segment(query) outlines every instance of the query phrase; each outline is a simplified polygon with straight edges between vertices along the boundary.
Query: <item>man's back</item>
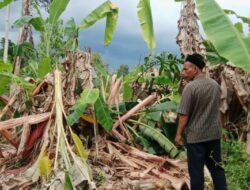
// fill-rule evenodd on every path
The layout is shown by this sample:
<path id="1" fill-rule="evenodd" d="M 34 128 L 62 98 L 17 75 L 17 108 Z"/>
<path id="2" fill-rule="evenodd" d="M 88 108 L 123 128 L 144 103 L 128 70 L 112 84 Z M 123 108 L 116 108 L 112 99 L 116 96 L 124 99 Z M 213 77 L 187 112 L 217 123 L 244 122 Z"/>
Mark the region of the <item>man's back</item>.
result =
<path id="1" fill-rule="evenodd" d="M 182 100 L 178 112 L 181 114 L 188 115 L 189 119 L 187 124 L 185 128 L 185 131 L 188 143 L 194 143 L 207 141 L 212 140 L 219 139 L 221 134 L 220 131 L 221 122 L 220 121 L 220 113 L 219 109 L 220 99 L 220 89 L 218 84 L 213 80 L 202 75 L 201 75 L 187 85 L 184 90 L 182 96 Z"/>

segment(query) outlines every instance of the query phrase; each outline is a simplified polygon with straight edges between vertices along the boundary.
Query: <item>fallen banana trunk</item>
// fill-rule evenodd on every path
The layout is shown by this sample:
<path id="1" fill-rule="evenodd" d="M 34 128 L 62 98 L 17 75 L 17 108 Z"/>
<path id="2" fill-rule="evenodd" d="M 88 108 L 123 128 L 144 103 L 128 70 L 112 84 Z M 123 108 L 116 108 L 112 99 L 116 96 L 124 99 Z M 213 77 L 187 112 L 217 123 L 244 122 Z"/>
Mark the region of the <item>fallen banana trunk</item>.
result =
<path id="1" fill-rule="evenodd" d="M 144 107 L 151 103 L 156 99 L 156 95 L 151 95 L 149 96 L 141 102 L 134 107 L 124 115 L 116 121 L 117 122 L 113 125 L 113 129 L 116 129 L 121 123 L 125 121 L 129 118 L 134 114 L 136 113 Z"/>
<path id="2" fill-rule="evenodd" d="M 102 176 L 107 179 L 100 185 L 99 185 L 98 189 L 141 189 L 145 188 L 152 189 L 171 189 L 175 190 L 188 189 L 189 179 L 187 169 L 187 165 L 186 161 L 177 160 L 173 160 L 166 157 L 161 157 L 144 152 L 138 149 L 122 143 L 118 143 L 110 141 L 104 140 L 99 144 L 103 144 L 99 148 L 99 158 L 92 166 L 95 176 Z M 95 158 L 96 150 L 91 151 L 91 159 Z"/>
<path id="3" fill-rule="evenodd" d="M 25 124 L 23 123 L 27 123 L 31 125 L 34 124 L 40 123 L 44 121 L 48 120 L 51 115 L 51 112 L 47 112 L 47 113 L 26 116 L 14 119 L 11 119 L 6 121 L 0 122 L 0 130 L 4 130 L 16 127 Z"/>

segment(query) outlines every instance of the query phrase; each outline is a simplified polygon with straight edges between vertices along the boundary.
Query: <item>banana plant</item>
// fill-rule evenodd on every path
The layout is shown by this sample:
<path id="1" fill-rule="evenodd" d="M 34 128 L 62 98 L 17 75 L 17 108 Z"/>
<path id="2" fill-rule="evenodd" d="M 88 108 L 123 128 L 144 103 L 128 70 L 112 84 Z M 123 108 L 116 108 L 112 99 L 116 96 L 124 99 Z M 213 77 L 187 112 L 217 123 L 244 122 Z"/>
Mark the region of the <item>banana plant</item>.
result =
<path id="1" fill-rule="evenodd" d="M 235 28 L 235 27 L 224 11 L 223 11 L 215 0 L 196 0 L 197 8 L 199 13 L 199 17 L 201 21 L 204 30 L 206 34 L 208 39 L 212 42 L 215 48 L 221 56 L 232 62 L 232 63 L 249 71 L 250 71 L 250 37 L 245 36 Z"/>
<path id="2" fill-rule="evenodd" d="M 78 120 L 83 114 L 86 108 L 90 105 L 94 106 L 95 110 L 95 115 L 98 122 L 99 123 L 100 123 L 105 130 L 109 132 L 112 130 L 113 121 L 110 115 L 110 112 L 107 106 L 103 100 L 101 95 L 100 94 L 98 89 L 85 89 L 81 94 L 81 96 L 79 100 L 76 103 L 76 104 L 69 110 L 73 112 L 67 117 L 67 122 L 69 126 L 71 126 L 78 121 Z"/>
<path id="3" fill-rule="evenodd" d="M 152 50 L 153 49 L 156 47 L 155 39 L 154 34 L 153 22 L 151 10 L 150 0 L 140 0 L 138 6 L 138 10 L 137 14 L 139 19 L 142 32 L 143 37 L 145 41 L 147 44 L 148 48 Z"/>
<path id="4" fill-rule="evenodd" d="M 80 30 L 83 29 L 87 28 L 91 26 L 99 20 L 105 17 L 106 17 L 106 24 L 105 35 L 104 44 L 107 45 L 111 42 L 117 21 L 118 17 L 118 13 L 119 9 L 118 8 L 115 4 L 108 0 L 98 7 L 87 16 L 80 24 L 79 28 Z"/>
<path id="5" fill-rule="evenodd" d="M 2 0 L 4 1 L 0 2 L 0 9 L 1 9 L 6 6 L 10 4 L 13 0 Z"/>
<path id="6" fill-rule="evenodd" d="M 9 91 L 9 88 L 12 81 L 17 83 L 22 86 L 27 90 L 32 90 L 35 86 L 33 84 L 29 83 L 26 81 L 21 77 L 17 76 L 13 74 L 12 73 L 13 68 L 11 64 L 5 63 L 2 61 L 0 61 L 0 79 L 1 77 L 0 86 L 0 95 L 4 94 Z"/>
<path id="7" fill-rule="evenodd" d="M 69 2 L 69 0 L 53 0 L 49 8 L 49 19 L 48 17 L 49 23 L 53 24 L 57 22 L 59 18 L 66 8 Z"/>

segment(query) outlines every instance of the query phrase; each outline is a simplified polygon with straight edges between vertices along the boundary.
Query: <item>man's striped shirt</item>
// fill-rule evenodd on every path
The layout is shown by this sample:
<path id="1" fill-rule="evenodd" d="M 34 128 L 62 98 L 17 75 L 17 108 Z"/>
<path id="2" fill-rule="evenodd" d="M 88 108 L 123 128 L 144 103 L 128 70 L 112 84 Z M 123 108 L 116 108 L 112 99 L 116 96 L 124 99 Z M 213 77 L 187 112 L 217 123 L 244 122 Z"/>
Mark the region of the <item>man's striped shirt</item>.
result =
<path id="1" fill-rule="evenodd" d="M 187 115 L 189 119 L 184 129 L 186 136 L 187 143 L 195 143 L 219 139 L 221 135 L 221 130 L 220 109 L 219 111 L 220 103 L 220 88 L 218 84 L 214 80 L 209 78 L 204 75 L 200 75 L 192 81 L 186 85 L 183 92 L 181 101 L 178 110 L 179 114 Z"/>

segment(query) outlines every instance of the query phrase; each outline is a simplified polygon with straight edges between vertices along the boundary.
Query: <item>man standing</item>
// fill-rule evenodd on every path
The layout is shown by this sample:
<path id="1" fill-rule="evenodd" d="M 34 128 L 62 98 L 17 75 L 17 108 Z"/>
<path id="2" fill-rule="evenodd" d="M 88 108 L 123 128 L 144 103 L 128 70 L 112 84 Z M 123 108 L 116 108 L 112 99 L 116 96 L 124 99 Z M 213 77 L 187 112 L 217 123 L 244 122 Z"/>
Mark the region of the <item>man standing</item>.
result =
<path id="1" fill-rule="evenodd" d="M 179 120 L 177 132 L 175 140 L 177 145 L 182 144 L 182 133 L 184 129 L 186 139 L 186 143 L 188 163 L 188 167 L 190 178 L 190 182 L 191 190 L 204 190 L 204 165 L 206 165 L 210 172 L 212 177 L 215 190 L 226 190 L 227 188 L 226 180 L 224 170 L 221 165 L 221 149 L 220 144 L 221 130 L 220 109 L 219 111 L 220 101 L 220 86 L 213 80 L 205 76 L 202 70 L 205 65 L 203 57 L 198 54 L 191 54 L 193 55 L 188 55 L 184 63 L 182 74 L 184 78 L 190 81 L 185 87 L 182 94 L 182 97 L 178 111 L 179 116 Z"/>

